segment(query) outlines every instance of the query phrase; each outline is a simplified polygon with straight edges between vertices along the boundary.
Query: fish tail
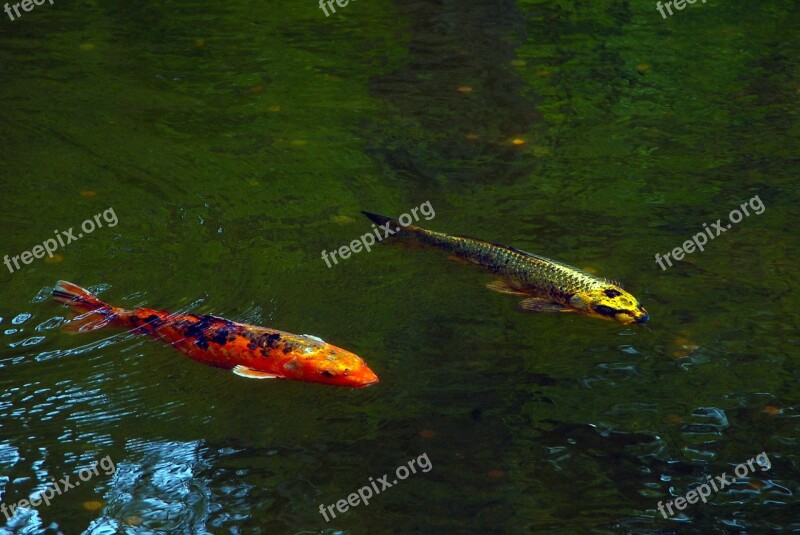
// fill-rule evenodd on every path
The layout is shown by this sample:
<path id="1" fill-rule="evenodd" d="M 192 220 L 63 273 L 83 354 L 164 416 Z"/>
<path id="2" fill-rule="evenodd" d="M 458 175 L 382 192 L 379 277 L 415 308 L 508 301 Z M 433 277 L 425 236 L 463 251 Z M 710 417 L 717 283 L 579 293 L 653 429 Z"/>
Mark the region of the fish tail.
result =
<path id="1" fill-rule="evenodd" d="M 387 216 L 365 211 L 361 212 L 380 227 L 375 231 L 384 233 L 384 239 L 388 236 L 402 241 L 404 245 L 411 248 L 426 247 L 434 247 L 449 251 L 454 249 L 455 243 L 453 238 L 445 234 L 428 230 L 411 224 L 405 226 L 398 220 Z"/>
<path id="2" fill-rule="evenodd" d="M 363 214 L 377 225 L 381 226 L 389 223 L 391 228 L 393 229 L 396 227 L 402 227 L 399 222 L 395 219 L 390 217 L 379 214 L 366 211 L 362 211 Z"/>
<path id="3" fill-rule="evenodd" d="M 393 218 L 379 214 L 366 211 L 362 211 L 363 214 L 377 225 L 383 229 L 384 234 L 388 231 L 387 236 L 398 238 L 406 238 L 417 237 L 426 232 L 424 229 L 411 225 L 404 226 L 401 222 Z"/>
<path id="4" fill-rule="evenodd" d="M 87 312 L 106 307 L 111 308 L 108 304 L 104 303 L 87 290 L 67 281 L 58 281 L 53 291 L 53 296 L 56 301 L 62 303 L 69 305 L 81 312 Z"/>
<path id="5" fill-rule="evenodd" d="M 72 283 L 65 281 L 58 281 L 52 293 L 56 301 L 68 305 L 81 314 L 64 326 L 65 330 L 78 331 L 89 331 L 109 325 L 125 325 L 121 314 L 122 310 L 101 301 L 89 291 Z"/>

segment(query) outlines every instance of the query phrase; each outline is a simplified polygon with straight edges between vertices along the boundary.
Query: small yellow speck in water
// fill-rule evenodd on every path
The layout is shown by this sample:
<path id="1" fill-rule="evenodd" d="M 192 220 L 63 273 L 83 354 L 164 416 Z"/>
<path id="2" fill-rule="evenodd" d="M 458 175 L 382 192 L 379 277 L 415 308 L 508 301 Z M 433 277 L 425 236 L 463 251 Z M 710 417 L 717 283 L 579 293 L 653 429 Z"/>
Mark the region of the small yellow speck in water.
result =
<path id="1" fill-rule="evenodd" d="M 694 344 L 687 338 L 683 336 L 679 336 L 674 340 L 674 344 L 678 347 L 673 353 L 674 358 L 681 358 L 689 356 L 690 353 L 700 346 Z"/>
<path id="2" fill-rule="evenodd" d="M 277 105 L 272 105 L 267 108 L 268 113 L 269 112 L 277 112 L 281 111 L 281 106 Z"/>
<path id="3" fill-rule="evenodd" d="M 59 254 L 55 254 L 51 257 L 44 258 L 44 262 L 48 264 L 55 264 L 60 263 L 64 261 L 64 257 Z"/>
<path id="4" fill-rule="evenodd" d="M 538 77 L 544 78 L 548 78 L 552 76 L 552 71 L 548 69 L 541 69 L 536 73 Z"/>
<path id="5" fill-rule="evenodd" d="M 515 138 L 510 142 L 514 145 L 517 146 L 521 146 L 527 143 L 526 142 L 524 139 L 520 138 Z"/>
<path id="6" fill-rule="evenodd" d="M 350 224 L 356 222 L 355 218 L 349 216 L 343 215 L 335 215 L 331 217 L 331 221 L 336 224 L 341 225 Z"/>
<path id="7" fill-rule="evenodd" d="M 501 470 L 491 470 L 487 472 L 488 477 L 494 479 L 499 479 L 504 477 L 505 476 L 505 472 Z"/>
<path id="8" fill-rule="evenodd" d="M 436 436 L 436 432 L 430 429 L 424 429 L 419 432 L 419 436 L 423 438 L 430 439 L 435 437 Z"/>
<path id="9" fill-rule="evenodd" d="M 99 501 L 95 500 L 91 500 L 83 502 L 83 508 L 87 510 L 88 511 L 96 511 L 102 508 L 103 507 L 103 503 Z"/>
<path id="10" fill-rule="evenodd" d="M 91 43 L 84 43 L 79 46 L 80 50 L 85 51 L 91 51 L 95 49 L 95 45 Z"/>
<path id="11" fill-rule="evenodd" d="M 130 526 L 136 526 L 140 525 L 142 522 L 142 518 L 136 515 L 132 515 L 125 518 L 125 523 Z"/>
<path id="12" fill-rule="evenodd" d="M 762 412 L 771 416 L 773 416 L 781 413 L 781 409 L 778 408 L 770 405 L 767 405 L 763 410 Z"/>
<path id="13" fill-rule="evenodd" d="M 201 38 L 197 38 L 194 43 L 196 47 L 205 47 L 207 43 L 205 39 Z"/>
<path id="14" fill-rule="evenodd" d="M 479 135 L 473 133 L 469 133 L 465 135 L 465 139 L 471 140 L 475 140 L 479 139 Z"/>
<path id="15" fill-rule="evenodd" d="M 97 192 L 91 190 L 87 190 L 86 191 L 82 191 L 81 190 L 80 195 L 87 198 L 97 197 Z"/>
<path id="16" fill-rule="evenodd" d="M 636 70 L 641 74 L 643 74 L 651 69 L 650 65 L 646 63 L 640 63 L 636 65 Z"/>
<path id="17" fill-rule="evenodd" d="M 467 94 L 472 92 L 473 90 L 471 87 L 467 86 L 461 86 L 457 88 L 457 91 L 463 94 Z"/>
<path id="18" fill-rule="evenodd" d="M 257 85 L 250 87 L 248 90 L 249 93 L 254 94 L 258 94 L 263 93 L 264 89 L 264 85 Z"/>
<path id="19" fill-rule="evenodd" d="M 512 66 L 518 67 L 522 67 L 526 65 L 526 61 L 517 59 L 515 59 L 510 62 Z"/>

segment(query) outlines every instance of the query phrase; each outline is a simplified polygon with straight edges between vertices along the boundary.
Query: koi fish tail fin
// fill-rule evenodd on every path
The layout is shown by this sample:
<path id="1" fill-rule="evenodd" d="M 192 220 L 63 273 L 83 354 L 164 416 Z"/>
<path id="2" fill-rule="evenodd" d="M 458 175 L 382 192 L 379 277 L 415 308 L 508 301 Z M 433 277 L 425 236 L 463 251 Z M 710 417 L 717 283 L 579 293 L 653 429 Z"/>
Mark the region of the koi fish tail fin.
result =
<path id="1" fill-rule="evenodd" d="M 101 301 L 94 295 L 87 290 L 67 281 L 58 281 L 52 294 L 56 301 L 70 306 L 80 314 L 62 327 L 64 331 L 85 332 L 101 328 L 110 325 L 124 325 L 121 315 L 122 309 L 117 309 Z"/>
<path id="2" fill-rule="evenodd" d="M 87 290 L 67 281 L 58 281 L 53 291 L 53 296 L 56 301 L 62 303 L 72 306 L 79 312 L 87 312 L 96 310 L 104 307 L 111 308 L 110 306 L 100 300 Z"/>
<path id="3" fill-rule="evenodd" d="M 423 248 L 431 246 L 448 250 L 452 249 L 447 235 L 437 232 L 432 231 L 416 226 L 410 224 L 404 225 L 400 220 L 374 213 L 362 211 L 363 214 L 375 223 L 378 227 L 374 232 L 382 235 L 381 239 L 389 237 L 400 240 L 405 246 L 412 249 Z"/>
<path id="4" fill-rule="evenodd" d="M 419 227 L 411 225 L 404 225 L 396 219 L 386 216 L 366 211 L 361 212 L 378 226 L 375 230 L 381 240 L 386 238 L 403 239 L 407 245 L 414 245 L 418 244 L 419 240 L 427 231 Z"/>
<path id="5" fill-rule="evenodd" d="M 394 228 L 401 227 L 400 222 L 390 217 L 379 214 L 366 211 L 362 211 L 363 214 L 377 225 L 382 226 L 388 223 L 390 229 L 394 231 Z"/>

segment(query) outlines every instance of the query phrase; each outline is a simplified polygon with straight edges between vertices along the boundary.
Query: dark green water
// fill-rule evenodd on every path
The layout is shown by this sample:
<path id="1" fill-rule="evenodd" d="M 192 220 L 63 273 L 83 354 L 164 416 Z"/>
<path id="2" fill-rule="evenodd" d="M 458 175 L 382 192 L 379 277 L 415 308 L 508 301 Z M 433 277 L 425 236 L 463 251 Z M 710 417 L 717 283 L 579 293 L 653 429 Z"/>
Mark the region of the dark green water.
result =
<path id="1" fill-rule="evenodd" d="M 117 473 L 96 475 L 35 510 L 18 511 L 0 533 L 758 533 L 800 530 L 800 489 L 797 284 L 800 69 L 800 14 L 791 0 L 695 3 L 664 21 L 651 1 L 354 1 L 327 18 L 314 2 L 53 2 L 12 20 L 0 12 L 0 181 L 3 255 L 16 255 L 112 207 L 118 221 L 59 248 L 56 263 L 37 259 L 13 272 L 0 265 L 0 502 L 10 506 L 102 458 L 112 459 Z M 198 312 L 325 338 L 362 356 L 382 379 L 375 387 L 358 390 L 287 381 L 252 381 L 192 361 L 159 342 L 113 330 L 71 336 L 58 328 L 67 314 L 48 297 L 58 278 L 91 287 L 112 304 Z M 576 316 L 523 314 L 513 298 L 485 290 L 489 276 L 430 251 L 381 246 L 328 268 L 319 256 L 371 230 L 360 209 L 398 215 L 427 201 L 436 209 L 428 228 L 510 244 L 621 280 L 652 314 L 648 326 L 629 327 Z M 656 507 L 764 452 L 772 463 L 666 521 Z M 764 207 L 666 271 L 653 261 L 757 194 Z M 318 511 L 425 453 L 433 465 L 327 523 Z"/>

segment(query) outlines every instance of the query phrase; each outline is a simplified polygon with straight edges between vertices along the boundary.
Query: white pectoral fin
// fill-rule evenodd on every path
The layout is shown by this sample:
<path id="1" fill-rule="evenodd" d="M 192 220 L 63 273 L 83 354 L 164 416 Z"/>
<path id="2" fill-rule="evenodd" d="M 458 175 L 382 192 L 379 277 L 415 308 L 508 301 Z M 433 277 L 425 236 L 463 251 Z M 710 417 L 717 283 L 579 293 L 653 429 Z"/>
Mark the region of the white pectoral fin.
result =
<path id="1" fill-rule="evenodd" d="M 242 365 L 237 365 L 232 369 L 233 373 L 242 377 L 253 379 L 271 379 L 282 378 L 281 376 L 271 373 L 259 371 Z"/>
<path id="2" fill-rule="evenodd" d="M 572 310 L 560 304 L 542 299 L 534 298 L 529 298 L 521 301 L 519 305 L 521 309 L 532 312 L 572 312 Z"/>
<path id="3" fill-rule="evenodd" d="M 307 334 L 303 334 L 302 336 L 322 343 L 326 343 L 324 340 L 316 336 Z"/>
<path id="4" fill-rule="evenodd" d="M 486 284 L 486 287 L 491 290 L 500 293 L 510 295 L 526 296 L 530 294 L 528 294 L 519 290 L 518 288 L 512 286 L 509 282 L 502 280 L 496 280 Z"/>

